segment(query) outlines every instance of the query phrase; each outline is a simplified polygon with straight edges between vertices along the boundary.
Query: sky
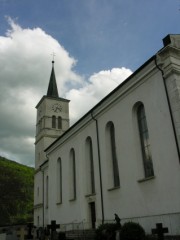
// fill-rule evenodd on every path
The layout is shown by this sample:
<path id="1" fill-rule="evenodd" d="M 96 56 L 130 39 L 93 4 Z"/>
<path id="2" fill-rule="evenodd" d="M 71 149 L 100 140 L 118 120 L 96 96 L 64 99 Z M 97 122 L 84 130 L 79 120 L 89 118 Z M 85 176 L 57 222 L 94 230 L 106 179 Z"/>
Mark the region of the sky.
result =
<path id="1" fill-rule="evenodd" d="M 70 123 L 73 124 L 91 108 L 137 69 L 163 46 L 162 39 L 168 34 L 180 34 L 180 0 L 60 0 L 0 0 L 0 155 L 28 166 L 34 166 L 34 152 L 36 113 L 35 107 L 43 95 L 46 95 L 50 76 L 52 56 L 55 52 L 55 73 L 60 97 L 70 99 Z"/>

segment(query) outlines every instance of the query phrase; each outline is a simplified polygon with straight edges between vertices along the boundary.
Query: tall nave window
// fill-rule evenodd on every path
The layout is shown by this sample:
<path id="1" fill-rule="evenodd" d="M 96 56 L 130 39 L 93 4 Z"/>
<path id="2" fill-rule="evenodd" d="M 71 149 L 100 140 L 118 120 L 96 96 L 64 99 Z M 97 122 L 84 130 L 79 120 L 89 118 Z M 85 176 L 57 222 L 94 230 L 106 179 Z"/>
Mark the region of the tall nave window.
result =
<path id="1" fill-rule="evenodd" d="M 152 159 L 151 155 L 150 146 L 149 136 L 147 124 L 145 112 L 144 106 L 142 103 L 138 106 L 137 111 L 137 115 L 139 131 L 140 138 L 141 144 L 142 155 L 144 168 L 145 178 L 147 178 L 155 175 L 154 174 Z"/>
<path id="2" fill-rule="evenodd" d="M 76 167 L 75 156 L 75 152 L 73 148 L 72 148 L 70 152 L 69 170 L 70 170 L 69 178 L 70 184 L 69 182 L 70 192 L 70 200 L 75 200 L 76 198 Z"/>
<path id="3" fill-rule="evenodd" d="M 93 154 L 93 150 L 92 141 L 91 137 L 87 137 L 86 142 L 86 172 L 87 188 L 87 194 L 94 194 L 95 192 L 95 188 L 94 171 L 94 167 Z"/>
<path id="4" fill-rule="evenodd" d="M 57 163 L 57 203 L 62 203 L 62 163 L 61 158 L 58 158 Z"/>
<path id="5" fill-rule="evenodd" d="M 112 174 L 111 175 L 111 176 L 113 187 L 119 187 L 120 185 L 119 172 L 117 156 L 116 151 L 115 133 L 115 130 L 113 122 L 108 122 L 106 126 L 107 133 L 106 137 L 106 141 L 107 145 L 106 151 L 109 163 L 110 170 Z"/>

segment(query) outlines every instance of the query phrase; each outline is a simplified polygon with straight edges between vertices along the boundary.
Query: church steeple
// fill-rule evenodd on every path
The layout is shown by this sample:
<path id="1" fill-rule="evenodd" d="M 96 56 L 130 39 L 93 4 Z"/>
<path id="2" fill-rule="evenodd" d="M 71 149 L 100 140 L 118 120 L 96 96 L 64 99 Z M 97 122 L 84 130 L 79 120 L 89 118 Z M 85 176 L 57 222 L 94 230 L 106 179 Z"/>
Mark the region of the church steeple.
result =
<path id="1" fill-rule="evenodd" d="M 70 100 L 59 97 L 58 92 L 55 74 L 54 67 L 54 60 L 53 58 L 52 65 L 52 69 L 50 77 L 49 84 L 47 92 L 47 95 L 44 95 L 39 102 L 36 107 L 37 111 L 36 134 L 35 149 L 36 155 L 35 168 L 37 169 L 47 158 L 44 151 L 51 143 L 66 131 L 69 127 L 69 101 Z"/>
<path id="2" fill-rule="evenodd" d="M 55 73 L 54 68 L 54 61 L 52 61 L 52 68 L 49 84 L 47 94 L 47 96 L 52 97 L 58 98 L 59 97 L 58 92 L 56 81 Z"/>

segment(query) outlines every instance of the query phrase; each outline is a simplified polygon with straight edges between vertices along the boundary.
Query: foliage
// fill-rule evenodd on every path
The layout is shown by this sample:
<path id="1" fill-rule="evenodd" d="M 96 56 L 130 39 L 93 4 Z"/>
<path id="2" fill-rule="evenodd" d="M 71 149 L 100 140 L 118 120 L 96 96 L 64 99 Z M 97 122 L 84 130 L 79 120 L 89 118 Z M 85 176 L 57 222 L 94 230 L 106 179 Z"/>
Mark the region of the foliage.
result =
<path id="1" fill-rule="evenodd" d="M 157 240 L 157 237 L 153 235 L 146 235 L 146 240 Z"/>
<path id="2" fill-rule="evenodd" d="M 21 223 L 25 223 L 28 221 L 32 221 L 33 205 L 33 187 L 34 173 L 34 169 L 4 158 L 0 156 L 0 214 L 0 225 L 16 224 Z"/>
<path id="3" fill-rule="evenodd" d="M 120 239 L 123 240 L 145 240 L 145 232 L 141 225 L 137 223 L 133 222 L 128 222 L 124 224 L 121 229 L 120 235 Z"/>
<path id="4" fill-rule="evenodd" d="M 96 230 L 96 240 L 101 240 L 105 238 L 105 235 L 108 235 L 109 237 L 109 239 L 114 239 L 115 237 L 115 233 L 117 229 L 118 231 L 118 227 L 116 223 L 104 223 L 106 224 L 101 224 Z"/>

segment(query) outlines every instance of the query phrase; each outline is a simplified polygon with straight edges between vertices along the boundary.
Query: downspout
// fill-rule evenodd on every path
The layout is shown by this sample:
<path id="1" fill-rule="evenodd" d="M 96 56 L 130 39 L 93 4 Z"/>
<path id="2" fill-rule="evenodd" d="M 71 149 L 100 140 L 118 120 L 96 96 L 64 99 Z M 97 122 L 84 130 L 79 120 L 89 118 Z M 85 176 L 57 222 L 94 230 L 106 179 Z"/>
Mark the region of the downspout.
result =
<path id="1" fill-rule="evenodd" d="M 99 133 L 98 122 L 96 118 L 94 117 L 92 111 L 91 113 L 92 119 L 95 121 L 96 125 L 97 142 L 98 151 L 98 155 L 99 169 L 100 185 L 100 190 L 101 202 L 102 218 L 102 224 L 104 224 L 104 207 L 103 192 L 102 180 L 101 165 L 101 161 L 100 152 L 99 137 Z"/>
<path id="2" fill-rule="evenodd" d="M 43 196 L 43 200 L 42 198 L 43 202 L 43 210 L 42 214 L 43 220 L 43 229 L 44 227 L 44 172 L 45 171 L 41 170 L 42 172 L 42 176 L 43 180 L 42 178 L 43 182 L 42 180 L 43 184 L 43 189 L 41 190 L 43 190 L 42 194 Z"/>
<path id="3" fill-rule="evenodd" d="M 175 139 L 176 146 L 179 160 L 179 164 L 180 162 L 180 151 L 178 143 L 178 139 L 176 130 L 173 116 L 171 107 L 170 102 L 170 101 L 167 88 L 164 76 L 164 73 L 162 69 L 158 66 L 157 61 L 157 55 L 155 55 L 155 64 L 158 70 L 161 72 L 163 80 L 165 91 L 167 99 L 169 111 L 172 124 L 173 131 Z"/>

